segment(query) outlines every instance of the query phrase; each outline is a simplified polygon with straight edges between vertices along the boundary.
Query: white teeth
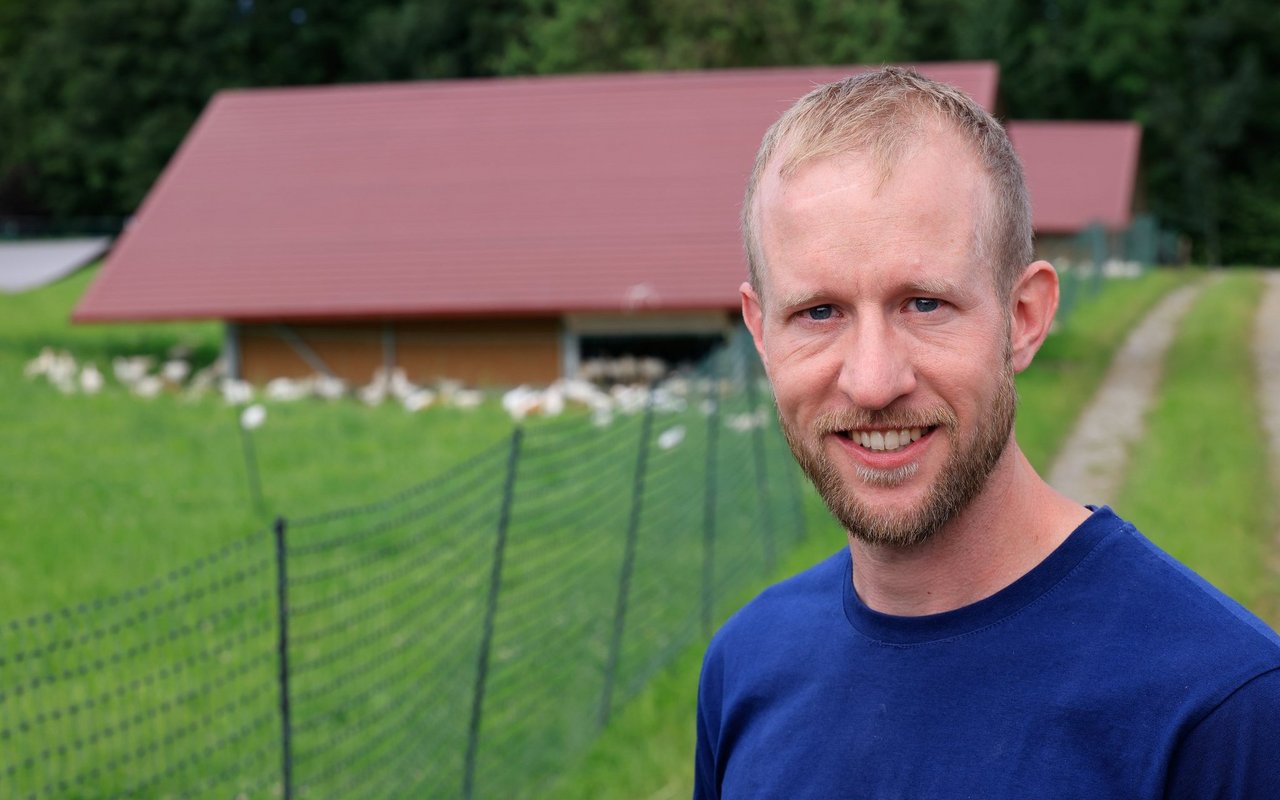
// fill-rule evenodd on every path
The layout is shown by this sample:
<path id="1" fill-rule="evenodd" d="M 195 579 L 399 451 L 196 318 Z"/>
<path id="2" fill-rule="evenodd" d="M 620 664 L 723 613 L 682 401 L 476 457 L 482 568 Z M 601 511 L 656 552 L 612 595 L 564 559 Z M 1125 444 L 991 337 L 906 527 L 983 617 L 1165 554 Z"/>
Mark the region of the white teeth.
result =
<path id="1" fill-rule="evenodd" d="M 876 451 L 890 451 L 900 449 L 921 438 L 924 432 L 922 428 L 913 428 L 888 431 L 850 431 L 850 437 L 865 448 Z"/>

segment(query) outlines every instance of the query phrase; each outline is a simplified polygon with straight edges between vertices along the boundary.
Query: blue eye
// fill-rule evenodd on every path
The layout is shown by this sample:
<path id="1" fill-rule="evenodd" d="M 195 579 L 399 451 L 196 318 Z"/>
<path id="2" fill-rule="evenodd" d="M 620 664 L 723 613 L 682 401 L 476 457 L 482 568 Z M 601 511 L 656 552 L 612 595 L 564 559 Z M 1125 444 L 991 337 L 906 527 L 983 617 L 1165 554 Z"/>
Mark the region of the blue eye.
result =
<path id="1" fill-rule="evenodd" d="M 809 318 L 816 321 L 820 321 L 830 319 L 833 313 L 833 308 L 829 305 L 821 305 L 808 309 L 806 312 Z"/>
<path id="2" fill-rule="evenodd" d="M 915 298 L 911 301 L 911 305 L 915 311 L 925 313 L 936 311 L 940 306 L 940 301 L 929 298 Z"/>

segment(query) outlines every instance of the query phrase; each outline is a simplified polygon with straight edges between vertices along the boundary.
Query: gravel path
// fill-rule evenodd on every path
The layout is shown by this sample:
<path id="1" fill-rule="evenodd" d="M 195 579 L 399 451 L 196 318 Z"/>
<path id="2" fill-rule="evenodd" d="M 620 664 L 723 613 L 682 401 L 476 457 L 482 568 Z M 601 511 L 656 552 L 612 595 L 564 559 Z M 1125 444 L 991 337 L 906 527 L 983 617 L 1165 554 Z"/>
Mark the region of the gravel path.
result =
<path id="1" fill-rule="evenodd" d="M 1257 314 L 1255 334 L 1255 349 L 1258 367 L 1258 383 L 1260 407 L 1262 411 L 1264 427 L 1268 435 L 1278 479 L 1280 481 L 1280 271 L 1267 273 L 1264 294 Z"/>
<path id="2" fill-rule="evenodd" d="M 1259 405 L 1262 414 L 1264 427 L 1270 446 L 1273 482 L 1280 494 L 1280 271 L 1269 271 L 1266 275 L 1266 287 L 1257 313 L 1254 342 L 1258 377 Z M 1280 528 L 1275 533 L 1270 563 L 1273 572 L 1280 577 Z M 1273 607 L 1270 616 L 1271 624 L 1280 625 L 1280 597 L 1273 597 Z"/>
<path id="3" fill-rule="evenodd" d="M 1048 475 L 1048 482 L 1062 493 L 1082 503 L 1105 504 L 1113 502 L 1121 487 L 1130 450 L 1143 433 L 1145 416 L 1152 403 L 1161 374 L 1165 356 L 1179 322 L 1203 287 L 1203 282 L 1178 288 L 1164 298 L 1131 333 L 1118 352 L 1097 393 L 1078 421 Z"/>

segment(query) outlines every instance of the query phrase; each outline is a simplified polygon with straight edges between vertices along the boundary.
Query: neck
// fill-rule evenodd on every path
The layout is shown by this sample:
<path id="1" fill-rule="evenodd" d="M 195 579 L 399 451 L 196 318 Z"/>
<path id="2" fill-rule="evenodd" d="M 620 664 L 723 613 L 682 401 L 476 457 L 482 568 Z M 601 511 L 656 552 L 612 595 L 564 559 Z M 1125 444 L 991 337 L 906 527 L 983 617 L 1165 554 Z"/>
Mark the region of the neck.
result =
<path id="1" fill-rule="evenodd" d="M 916 547 L 902 548 L 868 544 L 850 537 L 854 584 L 860 598 L 868 607 L 887 614 L 910 616 L 940 613 L 974 603 L 1001 590 L 1031 570 L 1060 545 L 1089 514 L 1088 509 L 1063 496 L 1043 482 L 1012 439 L 988 480 L 985 488 L 971 503 L 928 541 Z"/>

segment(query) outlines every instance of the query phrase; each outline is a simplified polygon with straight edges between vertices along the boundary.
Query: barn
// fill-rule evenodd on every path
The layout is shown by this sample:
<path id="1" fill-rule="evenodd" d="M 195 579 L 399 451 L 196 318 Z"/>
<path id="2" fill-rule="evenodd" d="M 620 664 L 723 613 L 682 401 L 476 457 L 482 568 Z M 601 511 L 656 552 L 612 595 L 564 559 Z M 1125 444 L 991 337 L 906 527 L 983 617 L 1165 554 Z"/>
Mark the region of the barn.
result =
<path id="1" fill-rule="evenodd" d="M 1022 161 L 1032 201 L 1039 255 L 1058 264 L 1093 257 L 1094 253 L 1082 253 L 1081 232 L 1093 227 L 1102 236 L 1108 256 L 1124 254 L 1123 236 L 1135 223 L 1135 212 L 1141 208 L 1141 198 L 1138 194 L 1141 125 L 1130 121 L 1011 121 L 1006 125 L 1009 136 Z"/>
<path id="2" fill-rule="evenodd" d="M 216 94 L 162 174 L 73 313 L 76 321 L 214 319 L 226 322 L 225 355 L 233 374 L 255 381 L 320 372 L 363 383 L 379 367 L 400 367 L 418 383 L 446 377 L 477 385 L 542 383 L 578 373 L 585 359 L 622 353 L 658 356 L 675 363 L 697 358 L 735 327 L 744 266 L 736 221 L 742 192 L 760 134 L 777 115 L 809 88 L 865 68 L 846 66 L 500 79 L 228 91 Z M 996 104 L 998 69 L 991 61 L 916 65 L 923 74 L 960 86 L 990 110 Z"/>

